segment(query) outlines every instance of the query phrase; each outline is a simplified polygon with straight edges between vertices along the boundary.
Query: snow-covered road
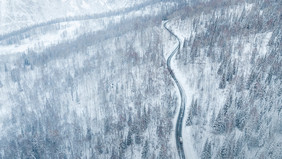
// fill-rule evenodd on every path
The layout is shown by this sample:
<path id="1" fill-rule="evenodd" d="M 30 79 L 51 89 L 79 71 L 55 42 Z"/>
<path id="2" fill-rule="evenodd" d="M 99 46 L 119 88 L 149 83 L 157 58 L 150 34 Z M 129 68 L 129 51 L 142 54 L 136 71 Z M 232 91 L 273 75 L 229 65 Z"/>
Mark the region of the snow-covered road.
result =
<path id="1" fill-rule="evenodd" d="M 183 147 L 182 134 L 182 126 L 185 109 L 185 105 L 186 97 L 184 90 L 179 82 L 176 77 L 172 69 L 171 68 L 171 60 L 174 55 L 179 52 L 180 46 L 180 41 L 178 37 L 170 30 L 166 27 L 167 22 L 164 23 L 164 28 L 174 37 L 177 39 L 177 43 L 178 43 L 174 50 L 171 52 L 167 60 L 167 67 L 172 77 L 178 88 L 180 94 L 181 100 L 180 107 L 176 124 L 175 133 L 176 142 L 178 154 L 181 159 L 185 159 L 185 155 Z"/>

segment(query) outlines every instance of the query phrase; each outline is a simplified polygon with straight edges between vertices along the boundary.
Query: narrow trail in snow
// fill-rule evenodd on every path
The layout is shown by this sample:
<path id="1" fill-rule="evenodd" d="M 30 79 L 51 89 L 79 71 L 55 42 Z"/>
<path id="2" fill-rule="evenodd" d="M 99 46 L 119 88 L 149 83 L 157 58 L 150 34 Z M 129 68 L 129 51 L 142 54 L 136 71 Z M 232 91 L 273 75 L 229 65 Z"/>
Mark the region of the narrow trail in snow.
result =
<path id="1" fill-rule="evenodd" d="M 177 79 L 172 69 L 171 68 L 171 60 L 174 55 L 180 51 L 180 41 L 178 37 L 170 30 L 166 27 L 167 22 L 165 22 L 163 26 L 171 35 L 177 39 L 177 43 L 178 43 L 175 49 L 172 51 L 167 60 L 167 67 L 173 79 L 176 84 L 180 94 L 181 100 L 179 112 L 176 124 L 175 132 L 175 136 L 176 140 L 177 149 L 180 159 L 185 159 L 185 155 L 183 147 L 182 134 L 182 126 L 185 109 L 185 106 L 186 96 L 183 88 Z"/>

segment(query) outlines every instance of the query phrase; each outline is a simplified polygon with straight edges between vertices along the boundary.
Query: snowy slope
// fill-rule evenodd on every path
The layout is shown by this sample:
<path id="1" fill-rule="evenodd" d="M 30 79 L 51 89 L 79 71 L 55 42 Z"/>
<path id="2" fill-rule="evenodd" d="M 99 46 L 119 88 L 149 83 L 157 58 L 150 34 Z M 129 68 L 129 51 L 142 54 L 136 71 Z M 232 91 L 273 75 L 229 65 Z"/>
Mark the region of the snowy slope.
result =
<path id="1" fill-rule="evenodd" d="M 0 158 L 135 158 L 176 158 L 177 155 L 172 147 L 171 137 L 177 100 L 176 91 L 165 65 L 165 60 L 163 56 L 163 44 L 161 24 L 163 7 L 168 11 L 176 5 L 170 2 L 164 3 L 160 2 L 153 5 L 143 7 L 123 14 L 107 17 L 77 21 L 62 22 L 35 27 L 2 40 L 0 44 L 0 144 Z M 125 3 L 121 6 L 127 6 L 131 3 Z"/>
<path id="2" fill-rule="evenodd" d="M 251 3 L 238 3 L 232 4 L 212 3 L 197 5 L 203 10 L 191 10 L 192 8 L 187 8 L 188 13 L 184 14 L 180 10 L 179 15 L 174 21 L 170 23 L 172 29 L 182 40 L 182 48 L 181 53 L 177 56 L 176 65 L 179 79 L 185 87 L 188 106 L 186 114 L 186 123 L 184 123 L 184 145 L 187 157 L 191 156 L 191 148 L 197 152 L 199 158 L 282 158 L 281 149 L 282 142 L 281 129 L 281 68 L 281 21 L 279 21 L 279 8 L 277 3 L 272 3 L 256 1 Z"/>
<path id="3" fill-rule="evenodd" d="M 18 1 L 1 0 L 0 5 L 1 10 L 0 11 L 0 35 L 15 30 L 32 25 L 32 24 L 36 24 L 52 20 L 53 19 L 62 18 L 72 16 L 77 16 L 93 14 L 102 13 L 118 10 L 134 6 L 134 5 L 146 2 L 146 0 L 133 1 L 129 0 L 118 1 L 114 0 L 106 0 L 108 1 L 102 0 L 41 0 L 37 1 L 31 0 L 16 0 Z"/>
<path id="4" fill-rule="evenodd" d="M 161 9 L 164 4 L 168 7 L 172 7 L 176 4 L 169 2 L 167 3 L 157 3 L 150 5 L 144 5 L 144 7 L 137 9 L 124 13 L 111 16 L 101 17 L 103 18 L 83 19 L 70 21 L 66 21 L 58 22 L 50 24 L 42 25 L 31 28 L 27 30 L 23 30 L 14 34 L 9 35 L 0 41 L 0 55 L 4 55 L 20 53 L 25 53 L 32 50 L 35 51 L 41 51 L 50 46 L 58 43 L 74 39 L 84 34 L 89 33 L 100 31 L 108 27 L 113 24 L 118 23 L 125 19 L 137 17 L 141 17 L 152 16 L 156 15 L 161 14 L 162 10 Z"/>
<path id="5" fill-rule="evenodd" d="M 172 67 L 177 79 L 184 88 L 187 97 L 183 128 L 183 143 L 186 159 L 209 158 L 281 158 L 282 136 L 281 97 L 282 93 L 281 24 L 281 2 L 273 0 L 248 0 L 244 1 L 210 0 L 193 0 L 149 1 L 141 0 L 137 1 L 97 0 L 51 0 L 43 1 L 27 0 L 16 1 L 0 0 L 0 34 L 9 35 L 0 40 L 0 158 L 112 158 L 134 158 L 171 159 L 178 158 L 174 131 L 179 109 L 180 98 L 166 65 L 167 58 L 176 45 L 175 40 L 162 27 L 164 18 L 169 21 L 168 26 L 181 40 L 181 51 L 172 60 Z M 109 12 L 115 10 L 124 10 L 119 12 L 94 19 L 85 15 Z M 60 21 L 50 24 L 45 22 L 63 17 L 76 17 L 76 20 Z M 21 29 L 13 35 L 9 32 Z M 35 26 L 24 30 L 28 26 Z M 149 2 L 144 5 L 137 5 Z"/>

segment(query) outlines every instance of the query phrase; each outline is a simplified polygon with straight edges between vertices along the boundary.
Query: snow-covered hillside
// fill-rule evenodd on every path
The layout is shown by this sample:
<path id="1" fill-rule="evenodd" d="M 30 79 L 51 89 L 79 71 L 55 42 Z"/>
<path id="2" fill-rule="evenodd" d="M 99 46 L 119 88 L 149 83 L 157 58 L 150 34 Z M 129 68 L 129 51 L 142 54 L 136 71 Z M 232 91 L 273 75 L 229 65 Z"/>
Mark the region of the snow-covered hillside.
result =
<path id="1" fill-rule="evenodd" d="M 148 0 L 125 0 L 121 1 L 113 0 L 35 0 L 18 0 L 14 1 L 8 0 L 0 0 L 0 35 L 12 31 L 35 24 L 41 23 L 55 19 L 68 17 L 73 16 L 79 16 L 110 12 L 111 11 L 121 10 L 127 8 L 132 7 L 138 4 L 144 3 Z"/>
<path id="2" fill-rule="evenodd" d="M 129 11 L 103 18 L 61 22 L 37 26 L 11 35 L 1 40 L 0 47 L 0 158 L 9 158 L 147 158 L 151 157 L 166 158 L 177 158 L 178 155 L 171 143 L 172 130 L 173 126 L 172 118 L 176 114 L 177 100 L 173 84 L 165 65 L 165 60 L 162 53 L 163 49 L 163 44 L 161 23 L 163 12 L 170 12 L 176 6 L 174 2 L 161 2 L 157 2 L 149 6 L 145 5 Z"/>
<path id="3" fill-rule="evenodd" d="M 178 146 L 183 146 L 186 159 L 273 158 L 282 158 L 282 119 L 281 115 L 282 103 L 281 99 L 282 91 L 281 2 L 276 0 L 150 0 L 123 1 L 111 0 L 20 0 L 14 1 L 0 0 L 0 159 L 17 158 L 40 158 L 55 159 L 59 158 L 138 159 L 178 159 L 180 154 Z M 177 120 L 183 116 L 179 112 L 182 99 L 186 99 L 182 134 L 177 129 Z M 178 47 L 177 36 L 180 40 L 180 49 L 173 57 L 169 67 L 166 61 Z M 182 86 L 187 98 L 182 98 L 177 82 Z M 181 134 L 183 139 L 175 134 Z M 167 24 L 167 29 L 162 25 Z"/>
<path id="4" fill-rule="evenodd" d="M 172 8 L 176 4 L 172 2 L 168 2 L 166 3 L 155 3 L 150 5 L 146 5 L 138 9 L 134 9 L 120 14 L 116 14 L 111 16 L 104 16 L 100 18 L 88 18 L 84 17 L 77 20 L 66 20 L 55 22 L 50 24 L 36 25 L 27 29 L 21 29 L 17 32 L 11 34 L 7 34 L 3 37 L 0 36 L 0 48 L 1 50 L 0 55 L 14 54 L 21 53 L 26 53 L 31 50 L 36 52 L 44 50 L 45 48 L 58 43 L 65 42 L 70 40 L 75 39 L 82 35 L 91 33 L 101 31 L 107 28 L 113 27 L 114 24 L 120 23 L 128 19 L 132 19 L 135 17 L 139 17 L 157 16 L 162 14 L 162 9 L 164 5 L 168 8 Z"/>
<path id="5" fill-rule="evenodd" d="M 282 88 L 281 81 L 282 76 L 281 71 L 282 64 L 281 49 L 281 3 L 277 1 L 253 1 L 245 2 L 223 3 L 214 1 L 206 4 L 204 3 L 194 6 L 195 9 L 188 7 L 174 15 L 180 15 L 170 22 L 170 27 L 182 40 L 182 47 L 181 52 L 177 57 L 174 67 L 179 79 L 186 89 L 188 107 L 186 114 L 186 122 L 184 128 L 184 145 L 186 152 L 186 156 L 190 155 L 191 143 L 194 149 L 201 158 L 281 158 L 282 140 L 282 121 L 281 110 L 282 106 L 281 95 Z"/>

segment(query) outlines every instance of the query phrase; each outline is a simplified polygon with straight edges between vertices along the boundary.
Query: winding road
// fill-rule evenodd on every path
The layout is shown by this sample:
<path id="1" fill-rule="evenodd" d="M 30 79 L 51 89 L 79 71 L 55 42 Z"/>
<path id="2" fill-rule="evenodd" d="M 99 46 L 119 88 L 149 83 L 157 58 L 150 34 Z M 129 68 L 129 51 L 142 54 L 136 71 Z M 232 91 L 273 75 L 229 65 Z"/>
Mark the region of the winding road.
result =
<path id="1" fill-rule="evenodd" d="M 182 126 L 185 109 L 185 105 L 186 97 L 184 90 L 179 82 L 176 77 L 172 69 L 171 68 L 171 60 L 174 55 L 180 51 L 180 41 L 178 37 L 170 30 L 169 30 L 166 25 L 167 23 L 166 21 L 163 26 L 171 35 L 177 39 L 177 43 L 178 43 L 176 47 L 171 53 L 167 60 L 167 67 L 172 77 L 178 88 L 180 94 L 181 100 L 181 102 L 178 116 L 176 124 L 175 132 L 175 136 L 176 140 L 177 149 L 180 159 L 185 159 L 185 155 L 182 141 L 179 140 L 182 139 Z"/>

